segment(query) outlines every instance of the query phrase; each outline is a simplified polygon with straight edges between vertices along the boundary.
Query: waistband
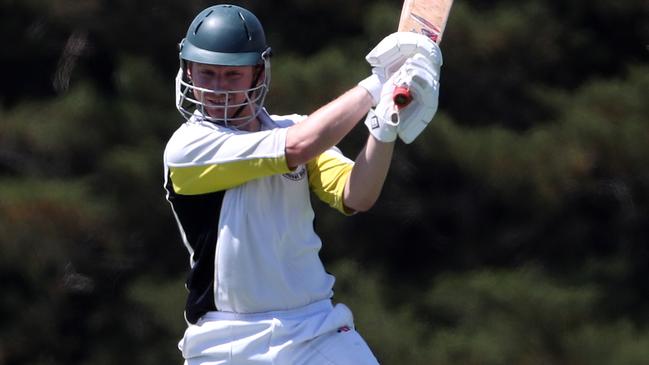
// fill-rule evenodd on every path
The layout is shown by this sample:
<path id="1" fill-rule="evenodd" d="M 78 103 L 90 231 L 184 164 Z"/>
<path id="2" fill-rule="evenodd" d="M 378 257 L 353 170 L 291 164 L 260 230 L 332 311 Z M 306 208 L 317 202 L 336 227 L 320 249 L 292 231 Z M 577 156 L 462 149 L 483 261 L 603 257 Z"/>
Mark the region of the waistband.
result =
<path id="1" fill-rule="evenodd" d="M 298 318 L 333 309 L 333 305 L 331 299 L 325 299 L 304 306 L 292 309 L 255 313 L 243 313 L 216 311 L 207 312 L 198 321 L 225 320 L 233 320 L 254 321 L 274 319 L 287 319 Z"/>

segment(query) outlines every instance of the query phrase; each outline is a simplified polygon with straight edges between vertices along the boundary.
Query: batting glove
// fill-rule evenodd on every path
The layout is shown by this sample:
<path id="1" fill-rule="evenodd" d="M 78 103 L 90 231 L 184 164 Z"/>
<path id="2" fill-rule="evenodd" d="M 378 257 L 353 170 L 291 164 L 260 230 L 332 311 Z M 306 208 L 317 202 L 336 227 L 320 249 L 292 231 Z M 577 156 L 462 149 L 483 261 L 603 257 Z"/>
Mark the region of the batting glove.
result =
<path id="1" fill-rule="evenodd" d="M 420 54 L 430 59 L 433 64 L 439 69 L 443 63 L 442 54 L 437 44 L 428 37 L 418 33 L 410 32 L 395 32 L 386 37 L 366 55 L 366 59 L 372 67 L 372 75 L 359 83 L 359 85 L 367 90 L 373 98 L 373 106 L 377 106 L 380 97 L 383 84 L 403 65 L 406 60 L 416 54 Z"/>
<path id="2" fill-rule="evenodd" d="M 420 54 L 431 60 L 431 62 L 439 67 L 443 64 L 442 54 L 437 44 L 428 37 L 418 33 L 412 32 L 396 32 L 387 36 L 380 42 L 367 54 L 366 59 L 373 69 L 373 74 L 377 75 L 382 83 L 389 79 L 404 63 L 408 59 L 416 54 Z"/>
<path id="3" fill-rule="evenodd" d="M 378 141 L 385 142 L 392 142 L 396 140 L 398 133 L 399 117 L 397 108 L 394 103 L 392 96 L 397 85 L 407 85 L 409 81 L 406 74 L 401 75 L 406 69 L 397 72 L 386 82 L 382 86 L 379 93 L 378 103 L 374 109 L 370 109 L 365 120 L 365 124 L 370 132 Z"/>
<path id="4" fill-rule="evenodd" d="M 439 87 L 440 65 L 434 63 L 428 58 L 420 54 L 417 54 L 406 61 L 404 65 L 395 75 L 394 81 L 396 85 L 405 86 L 409 89 L 413 100 L 406 106 L 397 109 L 398 119 L 398 123 L 397 133 L 399 137 L 404 143 L 408 144 L 414 141 L 430 122 L 436 113 L 438 106 Z"/>
<path id="5" fill-rule="evenodd" d="M 399 118 L 391 98 L 382 98 L 376 107 L 376 109 L 370 109 L 365 120 L 365 124 L 373 137 L 379 141 L 387 143 L 395 141 L 398 134 L 398 128 Z"/>

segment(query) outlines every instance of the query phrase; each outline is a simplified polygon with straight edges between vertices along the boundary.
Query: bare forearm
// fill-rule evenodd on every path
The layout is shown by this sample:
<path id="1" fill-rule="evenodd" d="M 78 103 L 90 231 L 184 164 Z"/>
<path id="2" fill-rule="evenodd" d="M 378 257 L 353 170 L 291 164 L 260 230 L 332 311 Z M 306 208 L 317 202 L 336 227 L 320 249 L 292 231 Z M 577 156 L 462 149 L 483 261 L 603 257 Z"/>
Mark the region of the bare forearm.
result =
<path id="1" fill-rule="evenodd" d="M 380 194 L 387 176 L 393 153 L 394 147 L 394 142 L 386 143 L 377 141 L 374 137 L 369 136 L 366 145 L 355 160 L 355 164 L 345 187 L 344 203 L 347 208 L 357 211 L 365 211 L 370 209 L 374 205 Z"/>
<path id="2" fill-rule="evenodd" d="M 360 87 L 355 87 L 310 115 L 306 120 L 289 128 L 286 139 L 286 157 L 289 168 L 305 163 L 339 142 L 361 119 L 368 111 L 373 103 L 371 97 L 365 89 Z"/>

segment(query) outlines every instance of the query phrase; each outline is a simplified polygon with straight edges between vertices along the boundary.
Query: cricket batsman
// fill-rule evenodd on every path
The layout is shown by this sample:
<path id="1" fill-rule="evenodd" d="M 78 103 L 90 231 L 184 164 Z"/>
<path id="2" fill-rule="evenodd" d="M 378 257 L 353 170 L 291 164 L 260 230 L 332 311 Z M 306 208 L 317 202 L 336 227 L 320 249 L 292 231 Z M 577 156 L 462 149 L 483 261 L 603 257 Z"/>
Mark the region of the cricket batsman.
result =
<path id="1" fill-rule="evenodd" d="M 308 115 L 272 115 L 263 107 L 271 79 L 271 54 L 261 22 L 249 10 L 233 5 L 217 5 L 205 9 L 194 18 L 180 44 L 180 66 L 176 79 L 176 106 L 186 120 L 171 137 L 164 152 L 165 190 L 189 257 L 185 318 L 188 326 L 179 345 L 185 364 L 374 365 L 379 363 L 355 328 L 351 311 L 345 305 L 332 303 L 334 277 L 326 272 L 318 255 L 322 242 L 313 229 L 314 214 L 310 202 L 310 192 L 346 216 L 370 209 L 379 196 L 389 168 L 395 142 L 399 138 L 408 143 L 415 139 L 433 117 L 437 108 L 441 52 L 435 43 L 418 34 L 395 33 L 385 38 L 366 56 L 372 67 L 372 74 L 334 100 Z M 334 146 L 364 118 L 369 132 L 366 144 L 353 161 Z M 414 101 L 400 109 L 395 106 L 392 97 L 395 87 L 406 85 L 411 91 Z"/>

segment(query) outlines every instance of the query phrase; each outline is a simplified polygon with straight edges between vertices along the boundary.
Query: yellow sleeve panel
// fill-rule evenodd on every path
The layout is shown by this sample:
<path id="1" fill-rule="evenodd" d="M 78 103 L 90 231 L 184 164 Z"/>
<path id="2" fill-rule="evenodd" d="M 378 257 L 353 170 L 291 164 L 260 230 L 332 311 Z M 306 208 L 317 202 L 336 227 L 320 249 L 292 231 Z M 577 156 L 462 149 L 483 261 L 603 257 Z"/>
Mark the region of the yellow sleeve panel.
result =
<path id="1" fill-rule="evenodd" d="M 344 206 L 344 192 L 347 181 L 353 167 L 353 163 L 334 151 L 329 150 L 310 161 L 307 165 L 310 188 L 316 195 L 321 200 L 342 213 L 350 216 L 353 212 L 348 211 Z"/>
<path id="2" fill-rule="evenodd" d="M 244 183 L 251 180 L 276 174 L 280 174 L 290 172 L 284 155 L 279 157 L 258 159 L 240 160 L 217 164 L 212 164 L 183 167 L 170 167 L 170 175 L 174 190 L 177 194 L 186 195 L 196 195 L 214 192 L 228 189 Z"/>

